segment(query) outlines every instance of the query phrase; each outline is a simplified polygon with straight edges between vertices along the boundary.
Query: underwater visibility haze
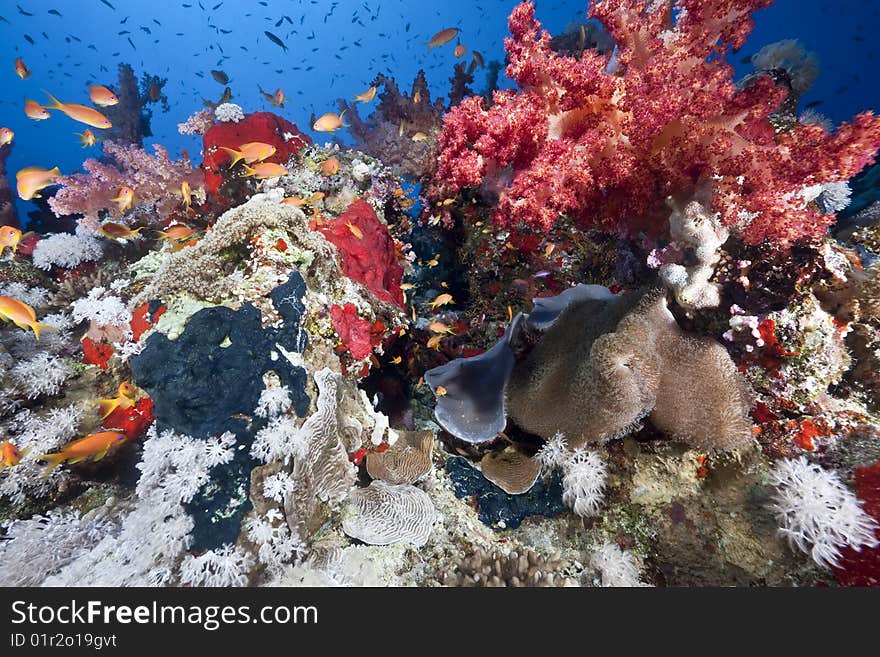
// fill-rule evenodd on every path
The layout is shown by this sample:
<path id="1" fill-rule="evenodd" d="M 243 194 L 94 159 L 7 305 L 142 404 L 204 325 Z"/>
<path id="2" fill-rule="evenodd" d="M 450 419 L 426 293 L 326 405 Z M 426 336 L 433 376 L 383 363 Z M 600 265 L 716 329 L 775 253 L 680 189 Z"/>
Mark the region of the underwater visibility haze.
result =
<path id="1" fill-rule="evenodd" d="M 619 0 L 416 2 L 405 0 L 3 0 L 0 4 L 0 481 L 0 557 L 17 567 L 0 569 L 3 586 L 879 586 L 880 576 L 880 81 L 875 33 L 880 7 L 868 0 Z"/>

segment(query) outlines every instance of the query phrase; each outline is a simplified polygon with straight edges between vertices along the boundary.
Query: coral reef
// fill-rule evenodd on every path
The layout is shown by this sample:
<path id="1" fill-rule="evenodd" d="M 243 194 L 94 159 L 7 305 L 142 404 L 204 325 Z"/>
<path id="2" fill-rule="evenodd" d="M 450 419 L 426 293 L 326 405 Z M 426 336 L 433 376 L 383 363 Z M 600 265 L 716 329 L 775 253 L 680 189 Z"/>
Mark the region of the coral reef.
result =
<path id="1" fill-rule="evenodd" d="M 880 581 L 880 216 L 876 190 L 880 121 L 867 112 L 838 127 L 798 102 L 819 72 L 815 59 L 793 40 L 772 44 L 740 62 L 755 67 L 737 82 L 725 56 L 743 49 L 753 13 L 771 0 L 605 0 L 589 4 L 589 20 L 553 37 L 539 27 L 532 2 L 519 4 L 510 16 L 505 82 L 499 61 L 485 63 L 470 39 L 454 45 L 448 99 L 431 97 L 424 72 L 403 92 L 387 71 L 354 101 L 341 101 L 354 147 L 339 138 L 318 145 L 283 117 L 232 103 L 232 88 L 179 125 L 180 133 L 202 136 L 203 163 L 142 151 L 153 107 L 170 108 L 161 79 L 121 67 L 105 152 L 36 203 L 26 235 L 0 234 L 18 247 L 0 252 L 0 355 L 0 559 L 0 584 L 16 586 L 876 586 Z M 267 143 L 262 164 L 229 154 L 251 142 Z M 487 91 L 474 96 L 476 74 L 486 75 Z"/>

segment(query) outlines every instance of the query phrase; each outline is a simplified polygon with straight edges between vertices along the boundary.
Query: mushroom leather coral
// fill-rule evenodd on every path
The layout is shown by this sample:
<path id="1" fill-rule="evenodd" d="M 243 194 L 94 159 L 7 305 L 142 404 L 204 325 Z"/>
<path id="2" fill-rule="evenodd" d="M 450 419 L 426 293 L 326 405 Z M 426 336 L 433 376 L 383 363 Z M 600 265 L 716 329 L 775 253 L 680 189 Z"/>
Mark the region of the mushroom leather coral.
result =
<path id="1" fill-rule="evenodd" d="M 403 275 L 403 267 L 398 263 L 394 242 L 386 225 L 380 221 L 372 207 L 365 200 L 359 199 L 351 204 L 343 214 L 338 217 L 315 224 L 315 228 L 337 247 L 342 257 L 342 271 L 348 277 L 363 284 L 381 300 L 393 303 L 404 309 L 403 293 L 400 286 Z"/>
<path id="2" fill-rule="evenodd" d="M 440 152 L 437 180 L 431 194 L 439 199 L 470 185 L 499 193 L 493 219 L 504 226 L 522 224 L 545 233 L 563 213 L 582 225 L 624 234 L 662 234 L 666 226 L 665 198 L 689 199 L 697 185 L 712 184 L 712 210 L 720 213 L 721 224 L 735 229 L 745 242 L 756 245 L 766 240 L 783 248 L 795 240 L 820 237 L 835 218 L 806 203 L 799 192 L 808 185 L 845 181 L 871 162 L 880 146 L 880 120 L 866 111 L 830 134 L 817 124 L 797 124 L 788 132 L 775 133 L 769 119 L 788 93 L 763 74 L 740 90 L 733 81 L 734 69 L 723 60 L 727 48 L 740 48 L 752 27 L 751 12 L 770 5 L 773 0 L 678 0 L 674 3 L 639 0 L 605 0 L 591 3 L 588 16 L 600 20 L 619 44 L 616 59 L 586 49 L 580 58 L 561 56 L 550 49 L 550 36 L 535 19 L 531 1 L 516 6 L 508 21 L 512 36 L 505 41 L 509 62 L 507 73 L 521 89 L 494 92 L 492 108 L 485 110 L 482 97 L 469 97 L 448 112 L 438 142 Z"/>
<path id="3" fill-rule="evenodd" d="M 243 144 L 251 142 L 261 142 L 270 144 L 276 148 L 276 152 L 264 161 L 282 164 L 286 164 L 290 156 L 296 153 L 304 146 L 311 143 L 311 139 L 299 131 L 296 125 L 279 116 L 269 112 L 257 112 L 245 115 L 243 121 L 218 123 L 212 126 L 203 136 L 203 141 L 205 181 L 207 190 L 210 194 L 216 196 L 228 164 L 232 158 L 222 147 L 237 149 Z M 285 134 L 290 135 L 289 139 L 285 139 Z"/>
<path id="4" fill-rule="evenodd" d="M 506 389 L 508 414 L 520 427 L 548 439 L 561 431 L 570 447 L 610 440 L 627 434 L 647 415 L 658 429 L 703 451 L 732 449 L 746 445 L 752 438 L 752 426 L 747 414 L 751 398 L 726 350 L 714 340 L 684 333 L 666 307 L 665 295 L 655 290 L 639 298 L 632 295 L 609 302 L 586 301 L 568 306 L 531 351 L 513 370 Z"/>

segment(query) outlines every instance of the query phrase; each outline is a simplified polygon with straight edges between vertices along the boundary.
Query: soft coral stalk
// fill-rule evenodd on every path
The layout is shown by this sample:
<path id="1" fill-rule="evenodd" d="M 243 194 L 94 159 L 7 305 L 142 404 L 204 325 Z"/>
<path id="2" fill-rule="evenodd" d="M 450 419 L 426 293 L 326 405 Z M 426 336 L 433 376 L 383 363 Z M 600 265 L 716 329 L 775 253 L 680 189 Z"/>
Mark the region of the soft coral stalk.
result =
<path id="1" fill-rule="evenodd" d="M 587 49 L 580 58 L 561 56 L 550 50 L 550 36 L 535 19 L 531 1 L 516 6 L 509 20 L 511 35 L 505 42 L 509 60 L 507 72 L 521 90 L 495 92 L 491 109 L 484 110 L 481 97 L 468 98 L 448 113 L 438 143 L 441 150 L 435 196 L 453 193 L 468 185 L 498 192 L 495 220 L 502 225 L 521 224 L 547 232 L 561 215 L 572 216 L 581 226 L 597 226 L 620 234 L 661 233 L 665 225 L 667 197 L 687 201 L 700 185 L 711 185 L 713 211 L 720 213 L 720 221 L 752 245 L 768 240 L 783 247 L 798 239 L 819 237 L 835 218 L 806 203 L 799 193 L 805 186 L 848 180 L 871 161 L 880 145 L 880 120 L 865 112 L 830 134 L 817 125 L 798 124 L 788 132 L 776 134 L 768 118 L 786 98 L 786 91 L 764 75 L 741 90 L 733 82 L 733 68 L 722 59 L 727 48 L 740 48 L 752 27 L 751 12 L 771 4 L 772 0 L 680 0 L 673 2 L 605 0 L 591 4 L 589 15 L 603 22 L 618 44 L 611 59 Z"/>

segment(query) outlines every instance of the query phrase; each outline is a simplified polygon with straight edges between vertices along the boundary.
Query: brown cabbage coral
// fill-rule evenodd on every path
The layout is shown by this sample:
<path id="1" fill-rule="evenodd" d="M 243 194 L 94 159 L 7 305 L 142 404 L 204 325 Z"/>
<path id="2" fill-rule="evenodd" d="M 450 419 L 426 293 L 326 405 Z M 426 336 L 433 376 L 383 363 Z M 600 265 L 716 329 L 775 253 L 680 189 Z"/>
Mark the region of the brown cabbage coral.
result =
<path id="1" fill-rule="evenodd" d="M 687 334 L 681 330 L 667 308 L 664 294 L 655 290 L 639 298 L 632 294 L 609 302 L 592 300 L 568 306 L 531 351 L 513 370 L 506 390 L 508 415 L 522 428 L 548 439 L 561 431 L 571 447 L 604 442 L 627 434 L 645 417 L 673 438 L 704 451 L 733 449 L 750 443 L 752 432 L 747 413 L 751 398 L 726 350 L 712 339 Z"/>

